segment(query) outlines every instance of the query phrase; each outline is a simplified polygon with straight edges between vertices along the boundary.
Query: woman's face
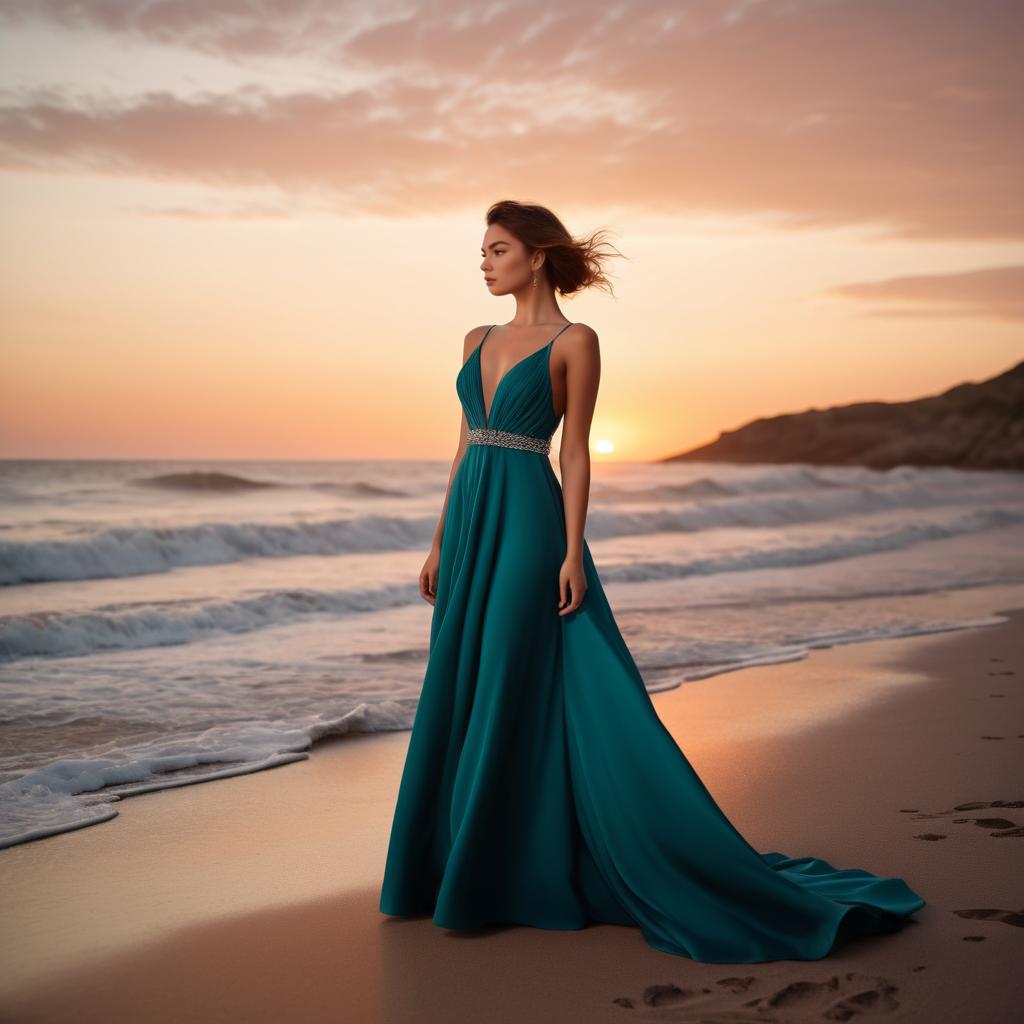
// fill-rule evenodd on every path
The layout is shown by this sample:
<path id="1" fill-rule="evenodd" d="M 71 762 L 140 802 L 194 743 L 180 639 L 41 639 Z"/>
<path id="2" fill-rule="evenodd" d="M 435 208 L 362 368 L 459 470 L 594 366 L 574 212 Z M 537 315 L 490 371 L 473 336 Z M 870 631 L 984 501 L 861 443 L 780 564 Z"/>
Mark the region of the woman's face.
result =
<path id="1" fill-rule="evenodd" d="M 533 271 L 525 246 L 506 229 L 497 223 L 489 226 L 483 238 L 481 267 L 487 287 L 492 295 L 502 295 L 517 291 L 531 283 Z"/>

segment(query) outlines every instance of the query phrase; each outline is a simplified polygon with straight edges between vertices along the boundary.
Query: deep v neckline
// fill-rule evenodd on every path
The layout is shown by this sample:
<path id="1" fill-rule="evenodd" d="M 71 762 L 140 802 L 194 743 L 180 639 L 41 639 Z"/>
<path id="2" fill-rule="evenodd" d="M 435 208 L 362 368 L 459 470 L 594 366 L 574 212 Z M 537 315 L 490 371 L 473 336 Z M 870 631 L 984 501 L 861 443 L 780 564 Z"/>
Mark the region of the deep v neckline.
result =
<path id="1" fill-rule="evenodd" d="M 502 385 L 511 372 L 521 365 L 548 349 L 562 332 L 573 324 L 567 323 L 544 345 L 518 360 L 503 373 L 498 381 L 491 399 L 490 409 L 487 408 L 484 393 L 481 356 L 482 350 L 487 338 L 496 325 L 491 325 L 476 349 L 477 374 L 481 404 L 484 415 L 484 428 L 489 429 L 490 416 L 493 410 Z"/>

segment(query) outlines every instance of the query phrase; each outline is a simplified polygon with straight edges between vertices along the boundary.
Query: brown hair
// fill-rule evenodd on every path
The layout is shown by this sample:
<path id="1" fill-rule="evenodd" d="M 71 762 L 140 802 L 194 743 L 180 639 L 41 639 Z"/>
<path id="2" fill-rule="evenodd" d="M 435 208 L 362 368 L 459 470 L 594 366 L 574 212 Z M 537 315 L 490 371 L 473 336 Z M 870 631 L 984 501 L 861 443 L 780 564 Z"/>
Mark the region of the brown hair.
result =
<path id="1" fill-rule="evenodd" d="M 556 215 L 544 206 L 520 203 L 514 200 L 502 200 L 490 206 L 486 214 L 486 225 L 500 224 L 521 241 L 530 253 L 542 249 L 546 258 L 541 269 L 555 289 L 563 295 L 569 295 L 593 286 L 602 288 L 614 295 L 610 282 L 604 271 L 603 261 L 611 257 L 624 255 L 617 250 L 610 252 L 601 251 L 601 247 L 616 248 L 600 237 L 608 232 L 602 228 L 588 236 L 575 239 L 568 231 Z"/>

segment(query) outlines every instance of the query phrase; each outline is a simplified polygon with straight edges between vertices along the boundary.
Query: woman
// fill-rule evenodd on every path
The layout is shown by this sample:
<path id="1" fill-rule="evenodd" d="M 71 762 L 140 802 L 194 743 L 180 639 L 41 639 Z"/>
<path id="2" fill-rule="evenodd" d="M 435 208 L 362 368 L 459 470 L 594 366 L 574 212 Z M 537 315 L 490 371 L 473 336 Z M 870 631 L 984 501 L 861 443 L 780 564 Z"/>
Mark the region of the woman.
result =
<path id="1" fill-rule="evenodd" d="M 599 380 L 598 337 L 590 327 L 566 321 L 554 298 L 606 283 L 596 234 L 579 242 L 544 208 L 503 200 L 488 210 L 481 265 L 490 294 L 516 297 L 513 321 L 470 331 L 455 386 L 463 408 L 460 439 L 435 540 L 420 577 L 421 595 L 433 605 L 429 657 L 395 809 L 380 903 L 382 913 L 397 916 L 429 914 L 439 926 L 463 929 L 503 923 L 575 930 L 595 921 L 637 926 L 651 947 L 691 959 L 725 963 L 820 959 L 852 935 L 893 930 L 925 902 L 900 879 L 880 878 L 858 869 L 837 869 L 821 859 L 756 852 L 729 822 L 658 717 L 609 607 L 583 533 L 589 486 L 589 434 Z M 547 457 L 550 437 L 564 415 L 559 482 Z"/>

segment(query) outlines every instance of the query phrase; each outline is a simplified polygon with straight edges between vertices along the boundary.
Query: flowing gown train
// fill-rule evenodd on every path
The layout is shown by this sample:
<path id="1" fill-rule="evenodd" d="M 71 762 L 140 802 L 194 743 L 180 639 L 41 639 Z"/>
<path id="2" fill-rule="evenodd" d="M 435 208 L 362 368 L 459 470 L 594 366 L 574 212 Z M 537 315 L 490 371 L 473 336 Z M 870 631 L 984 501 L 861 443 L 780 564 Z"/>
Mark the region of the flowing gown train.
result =
<path id="1" fill-rule="evenodd" d="M 455 386 L 471 430 L 493 439 L 468 445 L 452 482 L 442 539 L 428 660 L 394 812 L 380 901 L 381 913 L 394 916 L 430 915 L 438 926 L 460 929 L 507 923 L 550 929 L 578 929 L 597 921 L 635 926 L 657 950 L 701 961 L 727 963 L 820 959 L 852 936 L 893 931 L 926 902 L 903 881 L 852 868 L 838 869 L 818 858 L 756 851 L 728 820 L 659 718 L 612 614 L 585 540 L 582 555 L 588 588 L 581 606 L 566 617 L 557 615 L 558 571 L 567 550 L 561 487 L 546 454 L 504 445 L 505 435 L 545 442 L 556 428 L 549 368 L 553 339 L 505 372 L 486 411 L 479 356 L 492 326 L 458 373 Z"/>

